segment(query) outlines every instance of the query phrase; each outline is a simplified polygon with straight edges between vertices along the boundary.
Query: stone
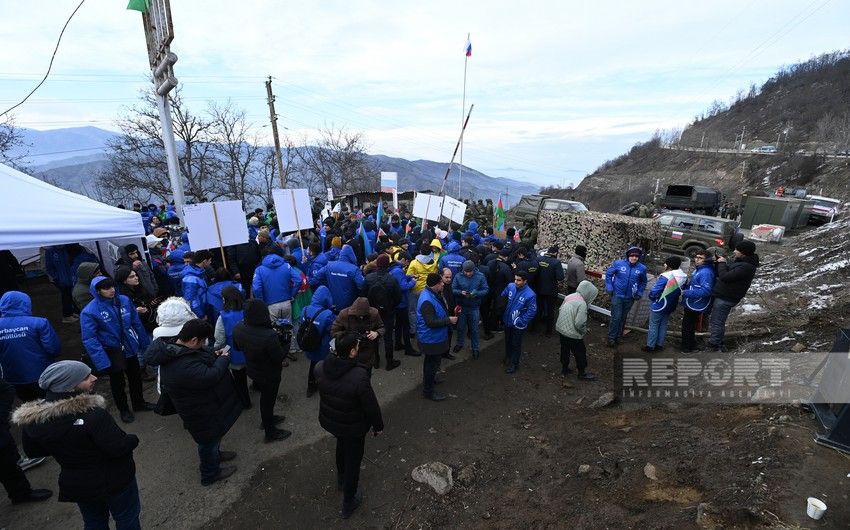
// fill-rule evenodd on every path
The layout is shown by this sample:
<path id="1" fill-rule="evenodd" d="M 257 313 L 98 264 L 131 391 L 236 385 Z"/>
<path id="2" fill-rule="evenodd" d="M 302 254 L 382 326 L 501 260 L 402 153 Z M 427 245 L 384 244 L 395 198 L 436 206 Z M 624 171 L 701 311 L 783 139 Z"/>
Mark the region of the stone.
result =
<path id="1" fill-rule="evenodd" d="M 457 478 L 458 482 L 462 484 L 468 485 L 474 482 L 475 476 L 475 469 L 470 465 L 462 468 L 458 473 Z"/>
<path id="2" fill-rule="evenodd" d="M 588 473 L 591 469 L 591 466 L 587 464 L 583 464 L 579 466 L 578 470 L 578 474 L 581 475 Z"/>
<path id="3" fill-rule="evenodd" d="M 804 352 L 802 351 L 806 350 L 806 346 L 803 344 L 799 342 L 797 342 L 791 347 L 791 351 L 797 353 Z"/>
<path id="4" fill-rule="evenodd" d="M 594 401 L 589 407 L 592 408 L 602 408 L 607 406 L 611 404 L 615 401 L 615 394 L 612 392 L 606 392 Z"/>
<path id="5" fill-rule="evenodd" d="M 644 468 L 644 475 L 651 480 L 656 481 L 658 480 L 656 467 L 652 463 L 647 463 Z"/>
<path id="6" fill-rule="evenodd" d="M 780 417 L 779 415 L 778 421 L 781 423 L 787 423 L 791 421 L 791 417 L 788 415 L 781 415 Z"/>
<path id="7" fill-rule="evenodd" d="M 444 495 L 452 490 L 454 482 L 451 468 L 445 464 L 440 462 L 429 462 L 413 469 L 411 473 L 411 478 L 415 481 L 429 485 L 438 495 Z"/>

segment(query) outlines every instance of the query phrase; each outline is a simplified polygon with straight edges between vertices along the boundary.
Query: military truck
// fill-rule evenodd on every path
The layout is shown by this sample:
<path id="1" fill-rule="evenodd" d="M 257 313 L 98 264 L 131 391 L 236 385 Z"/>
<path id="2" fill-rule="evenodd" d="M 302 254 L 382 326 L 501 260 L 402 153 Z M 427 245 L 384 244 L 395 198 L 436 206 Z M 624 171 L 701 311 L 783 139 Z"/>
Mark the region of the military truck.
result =
<path id="1" fill-rule="evenodd" d="M 535 195 L 524 195 L 518 203 L 506 213 L 506 221 L 508 225 L 515 225 L 519 226 L 528 221 L 533 221 L 536 225 L 541 211 L 562 211 L 583 212 L 589 210 L 582 202 L 560 199 L 554 199 L 547 195 L 533 194 Z"/>
<path id="2" fill-rule="evenodd" d="M 711 216 L 717 215 L 720 209 L 722 202 L 722 194 L 719 190 L 705 186 L 701 186 L 677 184 L 670 184 L 667 188 L 665 194 L 660 202 L 660 207 L 664 209 L 688 211 L 693 213 Z"/>

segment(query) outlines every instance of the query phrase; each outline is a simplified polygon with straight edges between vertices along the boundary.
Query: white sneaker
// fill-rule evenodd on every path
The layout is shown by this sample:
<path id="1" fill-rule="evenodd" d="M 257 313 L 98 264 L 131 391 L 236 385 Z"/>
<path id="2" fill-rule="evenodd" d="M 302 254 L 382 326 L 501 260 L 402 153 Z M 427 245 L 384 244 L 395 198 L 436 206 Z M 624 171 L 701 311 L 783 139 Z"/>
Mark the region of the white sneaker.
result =
<path id="1" fill-rule="evenodd" d="M 22 457 L 17 464 L 20 469 L 24 471 L 42 464 L 46 461 L 48 457 L 32 458 L 28 458 Z"/>

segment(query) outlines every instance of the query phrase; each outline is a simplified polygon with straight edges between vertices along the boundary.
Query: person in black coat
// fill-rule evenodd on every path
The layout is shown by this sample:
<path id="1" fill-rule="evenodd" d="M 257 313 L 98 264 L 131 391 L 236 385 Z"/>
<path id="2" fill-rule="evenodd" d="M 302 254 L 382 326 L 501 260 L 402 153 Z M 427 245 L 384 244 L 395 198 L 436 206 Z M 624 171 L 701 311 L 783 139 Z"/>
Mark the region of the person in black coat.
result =
<path id="1" fill-rule="evenodd" d="M 33 489 L 23 471 L 18 464 L 20 457 L 15 441 L 10 433 L 9 420 L 16 394 L 13 386 L 0 377 L 0 481 L 3 485 L 12 504 L 42 501 L 52 497 L 52 491 L 45 489 Z"/>
<path id="2" fill-rule="evenodd" d="M 13 413 L 13 422 L 21 427 L 23 449 L 29 457 L 53 456 L 61 468 L 59 476 L 59 502 L 77 502 L 86 528 L 108 528 L 110 513 L 119 529 L 140 529 L 139 516 L 141 507 L 136 479 L 133 452 L 139 443 L 137 436 L 125 433 L 106 410 L 106 402 L 102 396 L 90 393 L 97 379 L 88 366 L 78 361 L 65 360 L 49 365 L 39 378 L 39 386 L 46 391 L 46 399 L 26 402 Z"/>
<path id="3" fill-rule="evenodd" d="M 380 435 L 384 428 L 380 406 L 371 386 L 369 365 L 358 361 L 360 339 L 353 333 L 348 333 L 335 340 L 334 354 L 317 364 L 314 371 L 318 384 L 320 396 L 319 422 L 324 429 L 336 437 L 337 488 L 345 494 L 340 516 L 347 520 L 362 502 L 362 496 L 357 494 L 361 461 L 364 451 L 366 434 L 371 430 L 375 436 Z"/>
<path id="4" fill-rule="evenodd" d="M 497 258 L 491 262 L 489 267 L 488 284 L 489 290 L 492 296 L 491 316 L 493 329 L 501 331 L 502 327 L 501 321 L 504 308 L 504 301 L 500 295 L 509 284 L 513 282 L 514 278 L 514 274 L 508 260 L 513 252 L 508 248 L 504 248 L 498 252 Z"/>
<path id="5" fill-rule="evenodd" d="M 745 296 L 752 282 L 759 264 L 759 256 L 755 251 L 757 246 L 751 241 L 745 241 L 740 242 L 733 251 L 734 261 L 729 264 L 724 256 L 716 257 L 716 281 L 712 294 L 714 299 L 709 322 L 710 335 L 709 340 L 709 347 L 714 351 L 726 351 L 724 343 L 726 321 L 731 311 Z"/>
<path id="6" fill-rule="evenodd" d="M 539 317 L 545 321 L 545 336 L 551 336 L 560 305 L 558 297 L 558 283 L 564 279 L 565 273 L 561 262 L 557 257 L 560 248 L 555 245 L 548 249 L 547 253 L 538 259 L 537 287 L 534 291 L 538 298 L 542 302 L 543 310 L 539 312 Z"/>
<path id="7" fill-rule="evenodd" d="M 402 293 L 397 279 L 387 271 L 390 264 L 390 257 L 386 254 L 380 254 L 376 260 L 377 271 L 366 274 L 362 295 L 368 299 L 371 307 L 377 308 L 385 330 L 383 336 L 385 346 L 386 370 L 390 371 L 401 365 L 400 361 L 394 359 L 394 332 L 396 309 L 402 298 Z"/>
<path id="8" fill-rule="evenodd" d="M 239 281 L 243 289 L 247 296 L 251 289 L 254 273 L 261 260 L 260 248 L 256 240 L 252 239 L 247 242 L 242 244 L 229 246 L 225 248 L 225 252 L 229 271 L 235 281 Z"/>
<path id="9" fill-rule="evenodd" d="M 221 440 L 233 425 L 241 413 L 242 405 L 229 370 L 230 361 L 228 352 L 223 349 L 213 352 L 204 346 L 213 336 L 213 328 L 208 322 L 198 319 L 186 321 L 174 342 L 157 341 L 145 352 L 149 364 L 160 367 L 160 384 L 172 402 L 184 425 L 198 445 L 202 483 L 206 486 L 229 477 L 236 471 L 236 466 L 221 466 L 220 462 L 235 459 L 236 453 L 220 450 Z"/>
<path id="10" fill-rule="evenodd" d="M 244 320 L 235 326 L 233 333 L 235 347 L 244 352 L 247 363 L 247 374 L 260 390 L 260 412 L 266 443 L 285 439 L 292 435 L 290 431 L 279 429 L 275 426 L 283 421 L 286 417 L 274 415 L 274 406 L 277 399 L 281 378 L 281 372 L 286 355 L 277 332 L 273 329 L 267 304 L 260 299 L 252 299 L 245 302 L 243 308 Z"/>

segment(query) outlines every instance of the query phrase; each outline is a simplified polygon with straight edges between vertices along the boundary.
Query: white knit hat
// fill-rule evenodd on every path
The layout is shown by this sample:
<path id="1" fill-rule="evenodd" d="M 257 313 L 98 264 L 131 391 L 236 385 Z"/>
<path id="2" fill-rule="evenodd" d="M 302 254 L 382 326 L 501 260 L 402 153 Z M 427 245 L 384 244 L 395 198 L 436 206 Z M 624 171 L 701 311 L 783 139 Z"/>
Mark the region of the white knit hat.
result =
<path id="1" fill-rule="evenodd" d="M 153 338 L 177 336 L 182 328 L 183 324 L 188 321 L 197 318 L 187 301 L 180 297 L 170 297 L 161 303 L 157 310 L 157 314 L 156 319 L 159 326 L 153 330 Z"/>

